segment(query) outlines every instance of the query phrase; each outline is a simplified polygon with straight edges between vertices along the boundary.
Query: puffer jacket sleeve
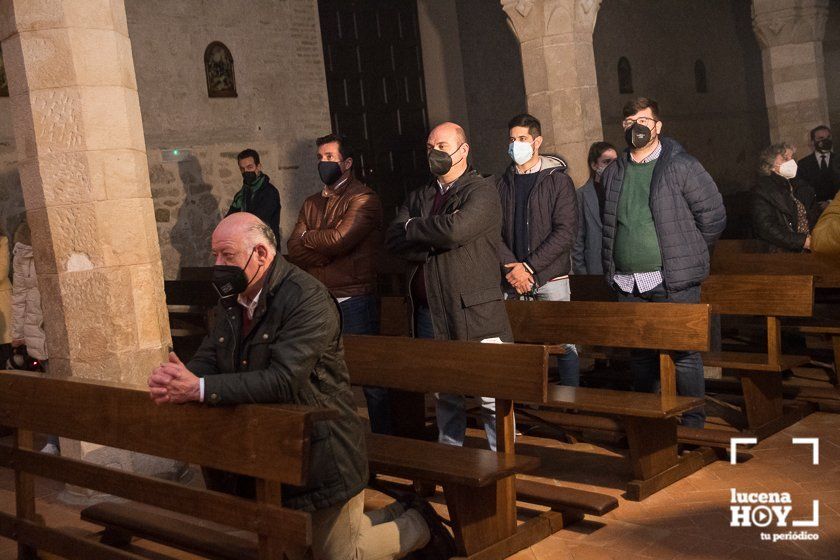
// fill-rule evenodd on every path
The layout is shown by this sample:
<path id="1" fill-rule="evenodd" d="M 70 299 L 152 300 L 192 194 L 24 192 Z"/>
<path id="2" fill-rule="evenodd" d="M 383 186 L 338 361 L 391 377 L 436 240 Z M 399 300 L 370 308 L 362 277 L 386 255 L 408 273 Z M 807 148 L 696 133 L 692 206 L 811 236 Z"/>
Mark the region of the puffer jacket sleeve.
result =
<path id="1" fill-rule="evenodd" d="M 778 247 L 793 251 L 798 251 L 803 249 L 807 234 L 792 231 L 777 219 L 778 212 L 767 198 L 755 190 L 752 195 L 751 214 L 751 224 L 756 237 Z"/>
<path id="2" fill-rule="evenodd" d="M 692 158 L 688 164 L 686 179 L 683 188 L 683 194 L 694 217 L 696 225 L 708 246 L 712 246 L 724 231 L 726 224 L 726 213 L 722 197 L 713 179 L 710 175 L 696 159 Z"/>
<path id="3" fill-rule="evenodd" d="M 574 187 L 571 179 L 564 173 L 557 171 L 549 175 L 555 195 L 551 221 L 551 232 L 536 249 L 531 252 L 527 259 L 527 263 L 535 272 L 541 285 L 551 278 L 543 278 L 541 272 L 564 255 L 568 259 L 576 239 L 578 220 L 578 205 Z"/>
<path id="4" fill-rule="evenodd" d="M 27 291 L 26 282 L 22 272 L 24 272 L 22 258 L 16 255 L 13 261 L 14 278 L 13 282 L 12 303 L 12 336 L 13 340 L 24 339 L 24 331 L 26 316 L 26 297 Z"/>

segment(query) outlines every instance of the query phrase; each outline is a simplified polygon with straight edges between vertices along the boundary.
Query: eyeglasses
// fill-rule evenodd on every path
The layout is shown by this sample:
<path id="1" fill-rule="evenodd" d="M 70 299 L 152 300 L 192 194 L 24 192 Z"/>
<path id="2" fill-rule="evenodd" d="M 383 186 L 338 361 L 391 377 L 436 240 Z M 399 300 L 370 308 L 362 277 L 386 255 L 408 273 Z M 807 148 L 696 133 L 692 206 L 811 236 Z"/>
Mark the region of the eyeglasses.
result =
<path id="1" fill-rule="evenodd" d="M 637 123 L 647 127 L 652 128 L 658 121 L 655 119 L 647 117 L 639 117 L 638 119 L 634 119 L 628 118 L 623 120 L 622 123 L 623 128 L 626 129 Z"/>

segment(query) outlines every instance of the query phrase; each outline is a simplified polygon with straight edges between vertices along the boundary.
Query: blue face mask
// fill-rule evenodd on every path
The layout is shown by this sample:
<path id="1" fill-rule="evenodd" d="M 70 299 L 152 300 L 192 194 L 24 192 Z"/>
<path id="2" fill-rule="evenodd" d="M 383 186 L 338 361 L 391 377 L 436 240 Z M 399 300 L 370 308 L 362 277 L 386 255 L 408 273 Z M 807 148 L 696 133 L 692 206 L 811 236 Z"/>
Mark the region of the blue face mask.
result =
<path id="1" fill-rule="evenodd" d="M 509 144 L 508 154 L 517 165 L 522 165 L 531 159 L 534 153 L 533 143 L 514 141 Z"/>

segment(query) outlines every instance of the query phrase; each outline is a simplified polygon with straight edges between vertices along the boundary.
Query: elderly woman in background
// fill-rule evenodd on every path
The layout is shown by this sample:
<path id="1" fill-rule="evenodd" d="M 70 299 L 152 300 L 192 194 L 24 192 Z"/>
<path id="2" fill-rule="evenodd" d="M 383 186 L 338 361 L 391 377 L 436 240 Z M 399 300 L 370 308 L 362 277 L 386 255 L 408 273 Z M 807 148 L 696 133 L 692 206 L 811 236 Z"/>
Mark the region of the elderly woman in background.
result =
<path id="1" fill-rule="evenodd" d="M 774 252 L 802 252 L 811 248 L 811 229 L 819 213 L 814 191 L 806 182 L 796 178 L 797 166 L 794 156 L 796 148 L 788 143 L 780 143 L 769 146 L 761 152 L 759 169 L 760 175 L 757 185 L 753 190 L 751 210 L 751 222 L 755 237 L 769 243 Z"/>
<path id="2" fill-rule="evenodd" d="M 812 234 L 812 249 L 815 253 L 835 255 L 840 256 L 840 193 L 838 193 L 830 204 L 823 212 L 814 228 Z"/>

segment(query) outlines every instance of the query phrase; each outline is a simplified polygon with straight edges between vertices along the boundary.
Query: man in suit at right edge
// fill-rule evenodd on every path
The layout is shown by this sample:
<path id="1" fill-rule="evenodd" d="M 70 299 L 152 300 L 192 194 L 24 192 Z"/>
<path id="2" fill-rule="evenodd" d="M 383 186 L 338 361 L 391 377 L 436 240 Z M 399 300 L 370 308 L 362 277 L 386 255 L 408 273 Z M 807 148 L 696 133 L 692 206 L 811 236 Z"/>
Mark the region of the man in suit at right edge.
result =
<path id="1" fill-rule="evenodd" d="M 835 196 L 840 188 L 840 160 L 833 150 L 832 136 L 830 128 L 821 124 L 810 131 L 810 143 L 814 151 L 809 155 L 798 161 L 798 169 L 797 178 L 802 179 L 814 188 L 817 202 L 824 209 Z"/>

